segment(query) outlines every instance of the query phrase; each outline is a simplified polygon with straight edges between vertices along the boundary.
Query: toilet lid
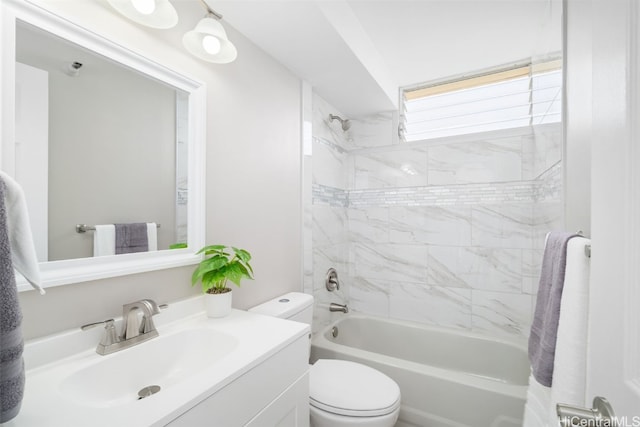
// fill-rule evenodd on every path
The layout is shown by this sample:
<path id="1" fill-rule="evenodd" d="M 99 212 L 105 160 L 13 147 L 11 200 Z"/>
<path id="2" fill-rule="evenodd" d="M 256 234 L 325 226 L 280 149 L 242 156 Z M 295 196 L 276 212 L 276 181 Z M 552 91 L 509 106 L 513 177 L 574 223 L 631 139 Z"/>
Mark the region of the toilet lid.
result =
<path id="1" fill-rule="evenodd" d="M 310 402 L 312 406 L 325 411 L 340 415 L 365 417 L 386 415 L 397 409 L 400 404 L 400 390 L 398 386 L 391 378 L 376 370 L 361 364 L 344 360 L 320 359 L 310 369 L 309 377 L 310 385 Z"/>

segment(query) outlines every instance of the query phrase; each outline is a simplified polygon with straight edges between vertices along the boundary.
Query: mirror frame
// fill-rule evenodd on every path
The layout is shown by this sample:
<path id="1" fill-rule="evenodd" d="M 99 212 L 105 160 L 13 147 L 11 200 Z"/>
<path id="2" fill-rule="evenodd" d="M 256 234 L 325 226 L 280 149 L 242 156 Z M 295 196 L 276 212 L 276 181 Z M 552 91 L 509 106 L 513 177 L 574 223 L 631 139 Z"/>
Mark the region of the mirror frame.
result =
<path id="1" fill-rule="evenodd" d="M 25 22 L 113 60 L 127 67 L 172 86 L 189 94 L 188 133 L 188 248 L 90 258 L 83 258 L 39 263 L 44 288 L 196 264 L 202 258 L 195 252 L 204 245 L 205 227 L 205 210 L 204 187 L 205 179 L 206 87 L 204 83 L 183 75 L 69 21 L 25 0 L 3 0 L 0 11 L 2 46 L 0 76 L 0 126 L 2 141 L 0 145 L 0 164 L 3 171 L 15 177 L 15 61 L 16 26 L 18 21 Z M 19 273 L 16 277 L 19 292 L 33 289 Z"/>

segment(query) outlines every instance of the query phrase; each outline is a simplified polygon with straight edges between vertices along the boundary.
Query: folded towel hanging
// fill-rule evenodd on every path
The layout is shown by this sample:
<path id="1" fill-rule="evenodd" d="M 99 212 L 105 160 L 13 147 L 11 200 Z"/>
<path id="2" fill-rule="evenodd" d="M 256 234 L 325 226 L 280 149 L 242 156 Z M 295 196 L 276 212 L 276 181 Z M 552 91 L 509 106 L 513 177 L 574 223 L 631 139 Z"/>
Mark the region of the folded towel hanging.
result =
<path id="1" fill-rule="evenodd" d="M 102 256 L 115 255 L 115 226 L 112 224 L 106 224 L 102 225 L 97 225 L 93 228 L 95 229 L 93 245 L 94 250 L 93 253 L 94 257 Z"/>
<path id="2" fill-rule="evenodd" d="M 2 301 L 2 310 L 0 310 L 0 423 L 6 422 L 14 418 L 20 411 L 24 389 L 25 382 L 24 361 L 22 356 L 23 348 L 23 339 L 21 331 L 22 313 L 19 303 L 13 265 L 8 224 L 8 210 L 5 205 L 6 186 L 4 180 L 0 178 L 0 301 Z"/>
<path id="3" fill-rule="evenodd" d="M 534 378 L 544 386 L 550 387 L 552 383 L 557 332 L 561 300 L 565 277 L 567 245 L 570 239 L 578 235 L 573 233 L 563 232 L 552 232 L 548 234 L 544 252 L 535 310 L 529 338 L 529 345 L 528 352 Z"/>
<path id="4" fill-rule="evenodd" d="M 555 404 L 560 403 L 582 406 L 586 405 L 586 385 L 587 369 L 586 365 L 587 341 L 588 307 L 589 302 L 590 262 L 584 253 L 584 247 L 590 244 L 590 240 L 583 237 L 577 237 L 570 240 L 567 246 L 566 270 L 559 318 L 552 385 L 551 390 L 551 405 L 549 409 L 551 415 L 555 415 Z"/>
<path id="5" fill-rule="evenodd" d="M 13 267 L 24 276 L 31 286 L 40 292 L 40 294 L 46 294 L 41 285 L 41 280 L 37 256 L 31 230 L 25 196 L 21 186 L 8 175 L 0 170 L 0 180 L 5 183 L 4 192 L 4 200 L 6 211 L 6 217 L 9 243 L 11 248 L 11 252 Z"/>
<path id="6" fill-rule="evenodd" d="M 104 224 L 92 226 L 88 226 L 84 224 L 76 224 L 76 232 L 83 233 L 89 230 L 94 230 L 94 256 L 100 256 L 122 254 L 150 251 L 157 251 L 157 230 L 161 225 L 153 223 L 108 224 Z"/>
<path id="7" fill-rule="evenodd" d="M 148 251 L 156 251 L 158 250 L 157 243 L 157 230 L 160 226 L 155 223 L 147 223 L 147 235 L 148 247 Z"/>
<path id="8" fill-rule="evenodd" d="M 146 223 L 133 223 L 129 224 L 115 224 L 115 254 L 123 254 L 141 252 L 145 252 L 149 250 L 148 233 L 148 227 Z"/>

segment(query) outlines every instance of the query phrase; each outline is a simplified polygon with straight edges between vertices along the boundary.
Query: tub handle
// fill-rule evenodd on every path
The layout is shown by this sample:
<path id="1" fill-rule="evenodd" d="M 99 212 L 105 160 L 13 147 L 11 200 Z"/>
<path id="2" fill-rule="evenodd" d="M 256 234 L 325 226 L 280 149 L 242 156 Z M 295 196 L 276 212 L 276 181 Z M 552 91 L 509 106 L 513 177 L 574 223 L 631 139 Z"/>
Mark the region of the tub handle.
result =
<path id="1" fill-rule="evenodd" d="M 335 268 L 329 268 L 329 269 L 326 274 L 325 281 L 325 285 L 327 290 L 331 292 L 335 290 L 339 290 L 340 286 L 337 272 Z"/>

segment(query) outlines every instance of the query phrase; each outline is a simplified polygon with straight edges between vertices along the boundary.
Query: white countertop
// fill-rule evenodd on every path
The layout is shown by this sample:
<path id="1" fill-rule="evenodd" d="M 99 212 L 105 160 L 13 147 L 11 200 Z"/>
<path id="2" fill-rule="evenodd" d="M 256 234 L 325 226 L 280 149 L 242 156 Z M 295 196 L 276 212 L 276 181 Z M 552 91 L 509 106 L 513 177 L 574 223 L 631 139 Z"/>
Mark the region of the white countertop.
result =
<path id="1" fill-rule="evenodd" d="M 105 407 L 87 404 L 71 397 L 61 389 L 60 385 L 72 374 L 110 357 L 117 357 L 118 353 L 104 356 L 99 355 L 94 351 L 104 328 L 99 327 L 86 332 L 75 330 L 27 342 L 24 353 L 27 368 L 25 394 L 19 416 L 2 426 L 11 427 L 45 427 L 49 426 L 72 427 L 126 427 L 163 426 L 299 338 L 309 334 L 309 325 L 237 310 L 233 310 L 229 316 L 219 319 L 206 318 L 202 297 L 197 297 L 174 304 L 153 319 L 161 336 L 131 348 L 142 347 L 160 338 L 188 329 L 209 329 L 229 335 L 237 339 L 237 346 L 219 360 L 182 380 L 163 388 L 160 392 L 148 398 Z M 107 375 L 119 376 L 119 372 L 111 372 Z M 144 368 L 144 358 L 138 362 Z M 206 359 L 207 355 L 202 353 L 201 358 Z"/>

